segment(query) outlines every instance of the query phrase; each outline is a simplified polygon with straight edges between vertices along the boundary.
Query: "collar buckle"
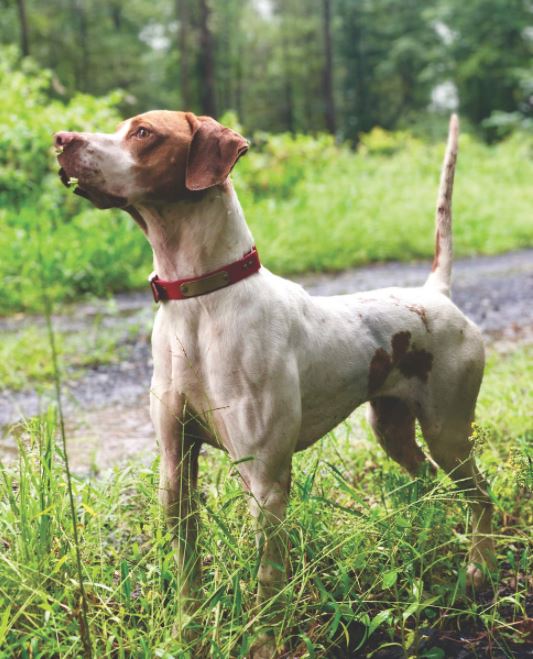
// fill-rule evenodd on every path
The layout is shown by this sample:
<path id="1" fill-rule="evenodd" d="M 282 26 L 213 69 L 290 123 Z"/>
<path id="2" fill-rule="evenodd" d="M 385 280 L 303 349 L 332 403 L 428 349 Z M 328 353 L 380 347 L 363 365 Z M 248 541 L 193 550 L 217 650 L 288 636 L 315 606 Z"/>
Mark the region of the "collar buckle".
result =
<path id="1" fill-rule="evenodd" d="M 156 304 L 163 300 L 167 299 L 167 293 L 165 289 L 160 284 L 159 286 L 158 277 L 156 273 L 152 272 L 148 278 L 149 283 L 151 288 L 154 300 Z"/>

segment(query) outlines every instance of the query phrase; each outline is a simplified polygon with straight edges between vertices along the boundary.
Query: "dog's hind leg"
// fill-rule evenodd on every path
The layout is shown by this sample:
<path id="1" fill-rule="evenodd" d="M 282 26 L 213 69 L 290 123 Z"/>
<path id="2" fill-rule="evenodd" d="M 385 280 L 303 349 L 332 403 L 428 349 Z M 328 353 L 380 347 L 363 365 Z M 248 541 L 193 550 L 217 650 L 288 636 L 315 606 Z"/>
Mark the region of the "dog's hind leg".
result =
<path id="1" fill-rule="evenodd" d="M 475 586 L 481 584 L 483 580 L 483 571 L 480 566 L 486 565 L 490 568 L 494 567 L 494 548 L 491 534 L 493 506 L 487 491 L 487 484 L 477 468 L 469 439 L 471 424 L 446 423 L 438 434 L 434 435 L 430 433 L 425 434 L 431 454 L 437 463 L 447 472 L 464 494 L 472 510 L 472 542 L 469 556 L 468 577 L 470 583 Z"/>
<path id="2" fill-rule="evenodd" d="M 472 451 L 472 445 L 469 439 L 471 428 L 471 422 L 461 422 L 455 421 L 446 421 L 440 431 L 434 434 L 430 431 L 423 432 L 434 460 L 450 475 L 464 494 L 472 510 L 472 541 L 469 555 L 468 578 L 470 583 L 475 586 L 480 585 L 483 580 L 483 571 L 481 566 L 485 565 L 490 568 L 494 567 L 494 548 L 491 534 L 493 506 L 487 490 L 487 484 L 477 468 Z"/>
<path id="3" fill-rule="evenodd" d="M 433 471 L 435 466 L 428 461 L 427 457 L 417 443 L 415 437 L 415 417 L 406 404 L 397 397 L 378 397 L 371 401 L 367 409 L 367 418 L 380 444 L 388 455 L 414 476 L 420 473 L 423 465 L 428 464 Z"/>
<path id="4" fill-rule="evenodd" d="M 481 380 L 483 367 L 482 354 L 477 361 L 458 373 L 445 379 L 448 386 L 448 392 L 442 392 L 435 397 L 434 413 L 429 417 L 420 419 L 422 430 L 432 456 L 439 466 L 445 470 L 464 493 L 472 512 L 472 541 L 469 555 L 468 578 L 471 585 L 478 586 L 483 580 L 483 571 L 480 566 L 494 567 L 495 559 L 492 535 L 492 519 L 493 505 L 487 490 L 487 484 L 477 468 L 470 439 L 475 406 Z"/>

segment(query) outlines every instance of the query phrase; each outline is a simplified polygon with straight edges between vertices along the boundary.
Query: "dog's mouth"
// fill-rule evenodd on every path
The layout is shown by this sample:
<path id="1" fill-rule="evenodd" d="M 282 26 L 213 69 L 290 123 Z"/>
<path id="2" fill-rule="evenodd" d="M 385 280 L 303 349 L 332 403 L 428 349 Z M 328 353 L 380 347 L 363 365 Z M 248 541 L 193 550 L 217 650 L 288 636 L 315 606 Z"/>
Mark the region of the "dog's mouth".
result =
<path id="1" fill-rule="evenodd" d="M 97 189 L 92 186 L 85 184 L 81 185 L 77 177 L 71 176 L 68 174 L 64 167 L 61 167 L 58 173 L 61 181 L 65 187 L 70 188 L 75 185 L 73 192 L 77 195 L 87 199 L 99 209 L 120 208 L 125 208 L 128 204 L 128 200 L 124 197 L 110 194 Z"/>

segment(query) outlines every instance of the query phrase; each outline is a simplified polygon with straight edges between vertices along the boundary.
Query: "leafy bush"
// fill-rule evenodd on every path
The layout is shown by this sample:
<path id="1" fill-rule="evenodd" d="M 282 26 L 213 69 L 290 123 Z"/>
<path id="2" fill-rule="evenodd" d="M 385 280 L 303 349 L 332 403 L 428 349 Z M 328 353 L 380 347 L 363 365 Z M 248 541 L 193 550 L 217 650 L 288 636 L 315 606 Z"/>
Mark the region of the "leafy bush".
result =
<path id="1" fill-rule="evenodd" d="M 387 155 L 391 155 L 399 151 L 404 150 L 408 143 L 419 146 L 420 142 L 416 140 L 406 131 L 397 131 L 395 132 L 387 131 L 380 127 L 374 127 L 371 131 L 361 136 L 360 143 L 359 152 L 364 154 Z"/>
<path id="2" fill-rule="evenodd" d="M 376 260 L 430 258 L 433 248 L 433 214 L 444 143 L 428 144 L 405 133 L 389 133 L 377 128 L 363 138 L 357 154 L 327 135 L 254 134 L 250 153 L 240 161 L 232 177 L 265 264 L 281 274 L 339 269 Z M 124 212 L 96 210 L 59 184 L 51 134 L 60 129 L 112 130 L 120 118 L 116 109 L 119 93 L 101 99 L 79 94 L 67 103 L 51 98 L 51 75 L 26 59 L 16 68 L 13 52 L 4 50 L 0 59 L 0 86 L 4 98 L 0 110 L 0 273 L 0 312 L 42 309 L 42 281 L 55 301 L 68 300 L 87 294 L 102 296 L 144 284 L 151 260 L 149 247 L 140 231 Z M 457 254 L 491 253 L 533 244 L 533 227 L 531 223 L 533 164 L 531 157 L 533 137 L 520 133 L 490 148 L 462 134 L 454 200 L 454 234 Z M 222 121 L 239 129 L 236 116 L 226 116 Z"/>
<path id="3" fill-rule="evenodd" d="M 0 124 L 2 128 L 0 135 L 0 205 L 5 206 L 18 206 L 28 203 L 28 198 L 37 197 L 51 209 L 60 198 L 57 193 L 56 179 L 49 175 L 58 173 L 52 146 L 52 134 L 60 129 L 79 130 L 112 130 L 120 120 L 116 107 L 122 96 L 120 92 L 115 92 L 106 97 L 96 98 L 89 95 L 77 94 L 67 103 L 50 99 L 51 73 L 38 68 L 31 59 L 26 59 L 17 67 L 15 49 L 3 49 L 0 58 L 0 88 L 2 92 L 2 103 L 0 107 Z"/>
<path id="4" fill-rule="evenodd" d="M 339 152 L 347 152 L 347 147 L 336 146 L 333 136 L 322 134 L 316 136 L 302 135 L 293 135 L 286 133 L 273 135 L 261 132 L 255 134 L 252 140 L 252 151 L 239 167 L 243 174 L 239 190 L 245 188 L 257 199 L 272 197 L 289 200 L 294 194 L 294 189 L 297 184 L 308 176 L 311 162 L 314 169 L 319 171 L 338 156 Z"/>
<path id="5" fill-rule="evenodd" d="M 0 106 L 0 272 L 3 282 L 0 292 L 0 313 L 18 309 L 40 309 L 42 304 L 42 283 L 45 282 L 51 297 L 58 300 L 72 299 L 81 294 L 107 295 L 114 291 L 140 284 L 139 264 L 148 262 L 149 250 L 128 217 L 118 212 L 108 212 L 105 216 L 61 186 L 57 174 L 58 168 L 52 143 L 52 134 L 59 129 L 112 131 L 120 119 L 116 106 L 121 97 L 120 92 L 101 98 L 78 94 L 67 103 L 50 99 L 51 73 L 40 69 L 28 58 L 16 67 L 15 50 L 6 49 L 0 58 L 0 85 L 3 101 Z"/>

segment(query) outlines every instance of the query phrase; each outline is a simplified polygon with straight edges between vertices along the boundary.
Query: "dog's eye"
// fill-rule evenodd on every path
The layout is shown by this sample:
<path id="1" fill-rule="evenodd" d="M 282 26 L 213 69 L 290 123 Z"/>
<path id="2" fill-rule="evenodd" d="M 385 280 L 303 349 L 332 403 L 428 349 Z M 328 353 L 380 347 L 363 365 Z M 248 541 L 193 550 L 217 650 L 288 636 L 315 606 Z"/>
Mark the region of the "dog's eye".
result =
<path id="1" fill-rule="evenodd" d="M 147 137 L 150 135 L 150 131 L 147 128 L 143 127 L 139 127 L 135 133 L 134 134 L 135 137 L 142 139 Z"/>

